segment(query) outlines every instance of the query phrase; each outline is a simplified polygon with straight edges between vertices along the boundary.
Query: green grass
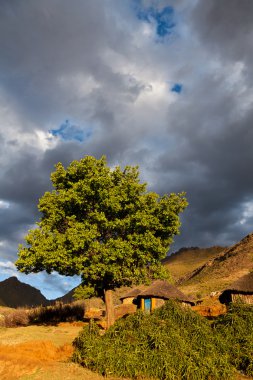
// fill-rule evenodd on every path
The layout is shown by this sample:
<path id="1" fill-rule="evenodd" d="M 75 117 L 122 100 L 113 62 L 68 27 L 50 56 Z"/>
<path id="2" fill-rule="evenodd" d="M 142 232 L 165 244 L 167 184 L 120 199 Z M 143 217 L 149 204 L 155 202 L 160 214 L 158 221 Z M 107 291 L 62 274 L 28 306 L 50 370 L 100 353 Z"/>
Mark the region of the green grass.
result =
<path id="1" fill-rule="evenodd" d="M 214 333 L 209 323 L 190 309 L 186 309 L 169 300 L 164 307 L 156 310 L 153 314 L 149 315 L 140 312 L 119 321 L 101 337 L 97 326 L 93 324 L 85 328 L 74 342 L 75 350 L 73 360 L 82 365 L 103 375 L 114 375 L 132 378 L 140 377 L 165 380 L 177 380 L 232 379 L 234 370 L 229 361 L 229 357 L 220 335 Z"/>
<path id="2" fill-rule="evenodd" d="M 239 371 L 249 376 L 253 376 L 253 306 L 241 304 L 231 305 L 228 313 L 222 316 L 216 321 L 214 323 L 214 328 L 216 332 L 225 343 L 229 356 L 230 363 Z"/>

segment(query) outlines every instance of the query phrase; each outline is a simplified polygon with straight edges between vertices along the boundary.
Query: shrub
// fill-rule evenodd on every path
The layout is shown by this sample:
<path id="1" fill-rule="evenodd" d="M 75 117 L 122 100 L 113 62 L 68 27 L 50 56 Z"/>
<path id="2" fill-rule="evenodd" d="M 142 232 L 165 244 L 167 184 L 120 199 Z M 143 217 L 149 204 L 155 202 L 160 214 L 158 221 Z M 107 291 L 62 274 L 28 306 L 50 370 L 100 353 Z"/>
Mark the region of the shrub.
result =
<path id="1" fill-rule="evenodd" d="M 156 379 L 183 379 L 193 380 L 216 379 L 231 379 L 233 370 L 229 362 L 225 347 L 219 335 L 213 334 L 212 328 L 204 318 L 174 302 L 168 301 L 165 305 L 150 315 L 140 312 L 118 321 L 101 337 L 97 326 L 93 324 L 84 328 L 80 335 L 74 342 L 75 351 L 72 360 L 88 368 L 96 371 L 104 375 L 112 374 L 131 378 L 144 377 Z"/>
<path id="2" fill-rule="evenodd" d="M 31 324 L 43 324 L 50 323 L 69 322 L 82 320 L 84 315 L 84 302 L 75 302 L 68 304 L 63 304 L 62 302 L 58 302 L 54 305 L 45 307 L 39 307 L 31 310 L 29 314 L 29 319 Z"/>
<path id="3" fill-rule="evenodd" d="M 10 312 L 6 312 L 4 315 L 4 326 L 7 327 L 12 327 L 27 326 L 29 323 L 29 317 L 27 311 L 24 309 L 18 309 Z"/>
<path id="4" fill-rule="evenodd" d="M 222 316 L 216 321 L 215 321 L 213 326 L 216 331 L 225 342 L 231 364 L 235 366 L 236 369 L 245 373 L 246 375 L 253 376 L 253 306 L 241 304 L 230 305 L 228 313 Z"/>

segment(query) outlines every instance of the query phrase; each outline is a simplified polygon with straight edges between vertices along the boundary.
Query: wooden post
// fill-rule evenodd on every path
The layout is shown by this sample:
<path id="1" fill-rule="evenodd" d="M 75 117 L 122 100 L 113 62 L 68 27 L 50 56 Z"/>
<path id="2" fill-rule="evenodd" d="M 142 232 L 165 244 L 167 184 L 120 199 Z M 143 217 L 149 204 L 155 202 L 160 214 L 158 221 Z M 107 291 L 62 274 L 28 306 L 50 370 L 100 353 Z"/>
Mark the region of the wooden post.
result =
<path id="1" fill-rule="evenodd" d="M 114 310 L 113 299 L 113 294 L 112 290 L 105 290 L 104 292 L 105 296 L 106 314 L 107 325 L 107 329 L 114 324 L 115 320 Z"/>

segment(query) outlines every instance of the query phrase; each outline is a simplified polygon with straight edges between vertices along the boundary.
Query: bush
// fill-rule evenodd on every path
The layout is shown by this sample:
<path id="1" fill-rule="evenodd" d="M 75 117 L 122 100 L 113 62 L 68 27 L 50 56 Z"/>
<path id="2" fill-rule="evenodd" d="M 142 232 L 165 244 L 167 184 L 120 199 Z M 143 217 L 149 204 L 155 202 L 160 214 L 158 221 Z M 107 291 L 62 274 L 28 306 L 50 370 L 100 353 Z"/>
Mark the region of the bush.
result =
<path id="1" fill-rule="evenodd" d="M 31 324 L 44 324 L 48 323 L 52 324 L 53 323 L 55 324 L 61 322 L 71 322 L 75 321 L 82 320 L 84 315 L 84 302 L 75 302 L 68 304 L 63 304 L 62 302 L 58 302 L 54 305 L 45 307 L 39 307 L 31 310 L 29 314 L 29 319 Z"/>
<path id="2" fill-rule="evenodd" d="M 88 368 L 105 375 L 111 374 L 131 378 L 144 377 L 156 379 L 183 379 L 193 380 L 216 379 L 231 379 L 233 370 L 230 364 L 226 349 L 219 335 L 213 334 L 212 328 L 206 320 L 189 309 L 184 308 L 176 303 L 169 301 L 164 306 L 150 315 L 140 312 L 118 321 L 101 337 L 97 326 L 93 324 L 84 328 L 80 335 L 74 342 L 75 351 L 72 360 Z"/>
<path id="3" fill-rule="evenodd" d="M 231 304 L 227 314 L 222 316 L 216 321 L 215 321 L 213 326 L 216 331 L 225 342 L 231 363 L 238 370 L 249 376 L 253 376 L 253 306 L 241 304 Z"/>
<path id="4" fill-rule="evenodd" d="M 27 326 L 29 323 L 29 317 L 27 311 L 24 309 L 18 309 L 10 312 L 9 311 L 3 314 L 4 315 L 3 326 L 6 327 L 12 327 Z"/>

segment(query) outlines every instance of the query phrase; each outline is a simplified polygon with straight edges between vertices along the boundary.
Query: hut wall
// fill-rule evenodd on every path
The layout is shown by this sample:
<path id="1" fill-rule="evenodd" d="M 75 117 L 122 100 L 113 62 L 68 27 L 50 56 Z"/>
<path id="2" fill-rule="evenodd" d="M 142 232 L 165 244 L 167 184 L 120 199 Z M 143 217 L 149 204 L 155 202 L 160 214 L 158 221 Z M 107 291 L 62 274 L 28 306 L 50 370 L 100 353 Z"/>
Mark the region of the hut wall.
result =
<path id="1" fill-rule="evenodd" d="M 133 303 L 134 297 L 130 297 L 123 299 L 123 304 L 132 304 Z"/>
<path id="2" fill-rule="evenodd" d="M 191 304 L 187 302 L 182 302 L 182 306 L 185 307 L 191 308 Z"/>
<path id="3" fill-rule="evenodd" d="M 155 301 L 155 308 L 158 308 L 164 305 L 165 304 L 165 300 L 164 299 L 156 298 Z"/>
<path id="4" fill-rule="evenodd" d="M 232 298 L 232 302 L 241 302 L 247 304 L 253 304 L 253 294 L 233 294 L 232 292 L 231 296 Z"/>

